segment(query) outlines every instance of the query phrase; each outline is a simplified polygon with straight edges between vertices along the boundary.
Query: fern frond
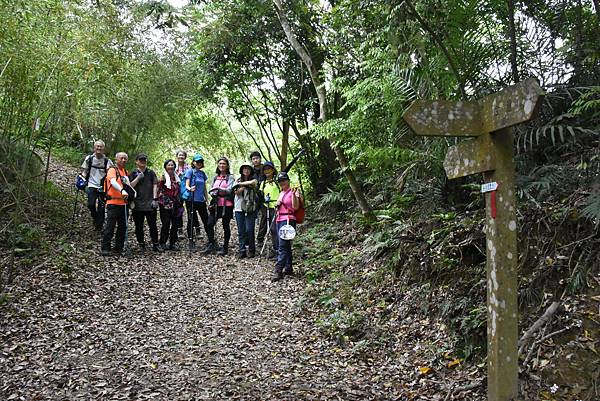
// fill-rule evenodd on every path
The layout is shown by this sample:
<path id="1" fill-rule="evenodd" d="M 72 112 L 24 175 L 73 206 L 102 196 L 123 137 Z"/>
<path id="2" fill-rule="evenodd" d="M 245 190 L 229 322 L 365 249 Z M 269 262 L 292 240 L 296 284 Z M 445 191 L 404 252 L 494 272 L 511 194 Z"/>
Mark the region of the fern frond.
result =
<path id="1" fill-rule="evenodd" d="M 525 197 L 531 199 L 535 198 L 534 193 L 539 196 L 542 196 L 546 194 L 563 181 L 565 174 L 562 167 L 555 165 L 550 165 L 546 166 L 542 166 L 536 169 L 529 175 L 517 176 L 518 189 L 518 193 L 521 198 Z"/>
<path id="2" fill-rule="evenodd" d="M 600 223 L 600 188 L 590 194 L 585 201 L 585 206 L 582 211 L 582 215 L 597 223 Z"/>

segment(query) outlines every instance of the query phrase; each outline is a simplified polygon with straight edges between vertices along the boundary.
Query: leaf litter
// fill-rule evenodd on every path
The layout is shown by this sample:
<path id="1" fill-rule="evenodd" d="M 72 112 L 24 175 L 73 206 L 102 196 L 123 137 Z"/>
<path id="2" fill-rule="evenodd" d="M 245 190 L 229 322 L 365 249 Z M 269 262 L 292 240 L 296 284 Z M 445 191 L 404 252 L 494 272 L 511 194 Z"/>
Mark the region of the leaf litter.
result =
<path id="1" fill-rule="evenodd" d="M 405 400 L 444 400 L 453 383 L 467 383 L 474 378 L 458 367 L 446 369 L 418 350 L 420 341 L 412 336 L 410 348 L 398 347 L 386 354 L 357 355 L 324 336 L 316 325 L 317 312 L 299 305 L 305 283 L 297 278 L 274 284 L 269 281 L 271 266 L 251 260 L 239 261 L 230 256 L 223 258 L 185 252 L 137 255 L 133 258 L 99 257 L 99 239 L 84 228 L 85 235 L 72 238 L 79 253 L 68 276 L 48 262 L 32 274 L 21 274 L 10 288 L 10 300 L 0 306 L 0 399 L 15 400 L 47 399 L 174 400 L 254 399 L 259 400 L 362 400 L 366 399 Z M 50 177 L 66 190 L 74 172 L 54 162 Z M 419 323 L 406 321 L 397 325 L 412 332 L 425 329 Z M 466 399 L 483 400 L 481 392 L 469 392 Z M 80 209 L 82 224 L 88 226 L 88 215 Z M 136 242 L 130 229 L 129 243 Z"/>

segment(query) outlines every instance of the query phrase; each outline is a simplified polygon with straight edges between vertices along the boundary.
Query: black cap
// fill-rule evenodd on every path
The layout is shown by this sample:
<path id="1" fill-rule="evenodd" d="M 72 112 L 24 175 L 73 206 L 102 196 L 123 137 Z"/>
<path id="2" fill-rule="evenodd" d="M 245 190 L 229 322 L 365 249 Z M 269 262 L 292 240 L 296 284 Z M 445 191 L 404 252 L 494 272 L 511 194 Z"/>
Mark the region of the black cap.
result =
<path id="1" fill-rule="evenodd" d="M 289 182 L 289 177 L 287 173 L 285 172 L 280 172 L 277 176 L 277 181 L 279 182 L 284 180 L 288 180 Z"/>
<path id="2" fill-rule="evenodd" d="M 141 153 L 137 154 L 137 155 L 135 160 L 148 159 L 148 156 L 144 153 Z"/>

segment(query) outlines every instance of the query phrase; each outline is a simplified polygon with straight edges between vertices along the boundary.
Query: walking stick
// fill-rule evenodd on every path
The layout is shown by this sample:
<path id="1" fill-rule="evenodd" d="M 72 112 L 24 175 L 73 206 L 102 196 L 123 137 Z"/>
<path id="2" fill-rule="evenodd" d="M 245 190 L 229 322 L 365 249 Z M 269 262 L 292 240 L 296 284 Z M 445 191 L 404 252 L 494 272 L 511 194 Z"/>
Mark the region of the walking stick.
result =
<path id="1" fill-rule="evenodd" d="M 131 257 L 131 251 L 129 246 L 128 237 L 128 217 L 127 202 L 124 206 L 125 218 L 125 238 L 123 251 L 124 251 L 125 256 L 130 257 Z"/>
<path id="2" fill-rule="evenodd" d="M 80 191 L 78 188 L 76 191 L 76 195 L 73 208 L 72 222 L 71 225 L 73 225 L 75 221 L 76 211 L 78 200 L 78 196 Z"/>
<path id="3" fill-rule="evenodd" d="M 266 245 L 269 241 L 270 237 L 270 224 L 271 226 L 270 217 L 270 210 L 269 206 L 270 200 L 270 195 L 267 195 L 265 199 L 265 203 L 267 208 L 266 214 L 267 222 L 267 231 L 266 236 L 261 249 L 258 260 L 260 262 L 261 259 Z"/>
<path id="4" fill-rule="evenodd" d="M 192 190 L 191 193 L 192 193 L 191 200 L 191 213 L 188 219 L 188 223 L 190 228 L 191 239 L 191 243 L 188 244 L 189 251 L 190 255 L 192 254 L 193 250 L 194 247 L 195 249 L 195 230 L 194 223 L 195 213 L 194 209 L 195 193 L 195 187 L 193 192 Z"/>

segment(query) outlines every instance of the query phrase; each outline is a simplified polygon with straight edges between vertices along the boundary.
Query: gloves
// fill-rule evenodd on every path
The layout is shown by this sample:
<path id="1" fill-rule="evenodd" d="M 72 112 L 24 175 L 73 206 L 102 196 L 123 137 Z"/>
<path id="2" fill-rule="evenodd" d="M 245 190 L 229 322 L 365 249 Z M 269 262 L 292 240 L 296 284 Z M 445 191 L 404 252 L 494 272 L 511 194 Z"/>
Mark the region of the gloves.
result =
<path id="1" fill-rule="evenodd" d="M 138 179 L 143 179 L 144 177 L 144 173 L 142 172 L 138 172 L 136 178 L 136 179 L 140 178 Z"/>
<path id="2" fill-rule="evenodd" d="M 158 209 L 159 208 L 159 204 L 157 200 L 153 200 L 151 203 L 151 207 L 154 209 Z"/>

